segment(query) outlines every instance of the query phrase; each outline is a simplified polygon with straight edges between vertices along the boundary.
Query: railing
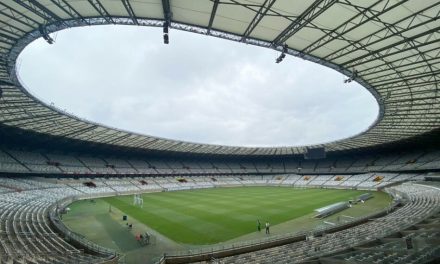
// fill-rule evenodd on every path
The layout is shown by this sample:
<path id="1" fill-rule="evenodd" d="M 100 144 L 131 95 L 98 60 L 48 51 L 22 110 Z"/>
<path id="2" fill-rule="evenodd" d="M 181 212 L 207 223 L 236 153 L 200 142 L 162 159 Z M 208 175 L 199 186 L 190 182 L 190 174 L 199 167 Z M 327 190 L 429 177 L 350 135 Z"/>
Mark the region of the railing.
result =
<path id="1" fill-rule="evenodd" d="M 395 209 L 400 203 L 398 200 L 393 200 L 393 203 L 383 210 L 361 217 L 352 219 L 351 221 L 337 224 L 333 226 L 316 226 L 313 230 L 293 232 L 285 234 L 273 236 L 261 239 L 244 241 L 240 242 L 224 244 L 219 244 L 214 246 L 202 247 L 169 253 L 165 253 L 156 263 L 169 263 L 182 258 L 196 258 L 205 260 L 209 260 L 213 257 L 223 257 L 273 247 L 282 245 L 305 239 L 307 235 L 311 235 L 318 236 L 327 233 L 335 232 L 351 226 L 353 226 L 387 214 Z M 101 197 L 139 193 L 139 190 L 118 193 L 92 194 L 86 194 L 79 196 L 72 196 L 58 201 L 49 208 L 49 217 L 54 227 L 68 239 L 71 243 L 76 244 L 88 251 L 92 253 L 97 254 L 109 260 L 118 257 L 122 257 L 116 252 L 90 241 L 83 236 L 68 229 L 62 222 L 59 216 L 59 210 L 78 200 L 97 198 Z M 401 198 L 405 197 L 403 193 L 388 193 L 396 199 L 396 196 Z"/>
<path id="2" fill-rule="evenodd" d="M 82 235 L 74 232 L 67 228 L 61 220 L 59 213 L 60 209 L 65 207 L 69 204 L 80 199 L 75 196 L 63 199 L 50 206 L 48 211 L 48 215 L 51 222 L 54 228 L 65 237 L 66 240 L 73 244 L 78 245 L 79 248 L 83 248 L 84 250 L 89 252 L 103 257 L 108 260 L 115 259 L 113 258 L 119 257 L 118 253 L 110 249 L 101 246 L 87 239 Z"/>
<path id="3" fill-rule="evenodd" d="M 87 252 L 104 257 L 105 259 L 110 260 L 117 258 L 119 259 L 118 263 L 125 263 L 125 257 L 117 252 L 99 245 L 89 240 L 82 235 L 74 232 L 65 226 L 60 217 L 59 210 L 66 208 L 70 204 L 76 201 L 80 200 L 97 198 L 122 195 L 127 195 L 137 193 L 139 193 L 139 189 L 134 191 L 114 192 L 95 194 L 85 194 L 78 196 L 72 196 L 59 200 L 50 206 L 48 210 L 48 215 L 51 222 L 53 226 L 60 234 L 64 235 L 66 240 Z"/>

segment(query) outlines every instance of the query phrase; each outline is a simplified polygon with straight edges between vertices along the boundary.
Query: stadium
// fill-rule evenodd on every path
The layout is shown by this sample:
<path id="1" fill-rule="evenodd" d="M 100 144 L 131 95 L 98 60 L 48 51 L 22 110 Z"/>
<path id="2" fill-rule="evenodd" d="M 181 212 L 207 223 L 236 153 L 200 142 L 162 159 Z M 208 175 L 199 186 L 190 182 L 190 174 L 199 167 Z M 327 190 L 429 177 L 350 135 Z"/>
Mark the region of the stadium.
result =
<path id="1" fill-rule="evenodd" d="M 324 0 L 304 1 L 269 0 L 2 0 L 0 7 L 0 263 L 437 263 L 440 258 L 440 88 L 440 35 L 439 28 L 440 0 L 409 0 L 375 1 Z M 346 76 L 345 82 L 358 82 L 374 96 L 379 106 L 378 118 L 368 129 L 354 136 L 324 144 L 278 147 L 246 147 L 196 143 L 139 134 L 82 119 L 41 101 L 23 86 L 17 72 L 17 57 L 32 41 L 42 38 L 50 45 L 56 45 L 51 34 L 69 28 L 113 24 L 163 28 L 163 43 L 169 44 L 169 30 L 186 31 L 190 38 L 195 33 L 275 50 L 280 53 L 278 64 L 288 55 L 298 57 L 332 69 Z"/>

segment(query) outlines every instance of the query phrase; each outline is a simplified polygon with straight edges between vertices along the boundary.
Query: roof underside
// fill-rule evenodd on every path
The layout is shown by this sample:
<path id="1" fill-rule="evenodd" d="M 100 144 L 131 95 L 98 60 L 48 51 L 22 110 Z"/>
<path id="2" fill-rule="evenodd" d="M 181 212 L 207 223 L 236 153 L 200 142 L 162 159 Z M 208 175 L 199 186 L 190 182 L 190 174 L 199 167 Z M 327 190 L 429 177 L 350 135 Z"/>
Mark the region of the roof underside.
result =
<path id="1" fill-rule="evenodd" d="M 164 21 L 170 21 L 171 28 L 209 35 L 280 50 L 285 43 L 289 46 L 289 54 L 322 64 L 349 76 L 354 68 L 357 72 L 356 81 L 368 89 L 377 99 L 381 110 L 376 123 L 366 131 L 356 136 L 324 145 L 327 151 L 340 151 L 376 146 L 413 138 L 440 127 L 439 73 L 440 69 L 440 40 L 439 25 L 440 1 L 436 0 L 357 0 L 323 0 L 307 1 L 271 0 L 96 0 L 1 0 L 0 8 L 0 122 L 4 125 L 65 138 L 147 150 L 209 154 L 242 155 L 287 155 L 304 153 L 305 147 L 237 147 L 192 143 L 159 138 L 111 128 L 72 116 L 43 103 L 28 93 L 19 83 L 15 70 L 15 63 L 19 53 L 27 44 L 46 33 L 77 26 L 108 24 L 123 24 L 162 27 Z"/>

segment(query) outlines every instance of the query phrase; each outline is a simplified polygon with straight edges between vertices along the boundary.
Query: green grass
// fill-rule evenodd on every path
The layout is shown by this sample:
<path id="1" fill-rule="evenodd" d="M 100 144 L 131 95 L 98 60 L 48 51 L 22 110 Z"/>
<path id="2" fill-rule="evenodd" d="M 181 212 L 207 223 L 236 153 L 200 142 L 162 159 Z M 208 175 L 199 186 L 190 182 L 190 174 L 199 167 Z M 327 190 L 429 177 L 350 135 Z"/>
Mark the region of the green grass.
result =
<path id="1" fill-rule="evenodd" d="M 316 189 L 300 189 L 273 187 L 243 187 L 239 188 L 222 188 L 185 191 L 143 194 L 144 204 L 143 209 L 132 205 L 133 196 L 126 196 L 103 198 L 103 200 L 133 218 L 176 242 L 188 244 L 211 244 L 226 241 L 255 231 L 257 218 L 263 223 L 268 220 L 272 226 L 312 213 L 316 209 L 336 202 L 345 201 L 364 193 L 364 191 Z"/>
<path id="2" fill-rule="evenodd" d="M 304 230 L 309 230 L 322 225 L 324 220 L 312 218 L 314 209 L 358 196 L 365 191 L 312 189 L 295 189 L 287 187 L 238 187 L 236 188 L 225 188 L 144 194 L 144 209 L 132 206 L 133 196 L 118 197 L 98 199 L 93 203 L 88 200 L 77 201 L 70 205 L 71 212 L 63 216 L 63 222 L 73 231 L 82 234 L 88 239 L 98 244 L 125 254 L 126 263 L 138 263 L 153 264 L 166 252 L 191 249 L 198 247 L 202 244 L 210 244 L 225 241 L 232 243 L 266 238 L 265 232 L 256 232 L 256 220 L 260 219 L 263 224 L 267 219 L 272 224 L 271 235 L 277 235 Z M 344 215 L 355 217 L 362 216 L 381 209 L 388 205 L 390 200 L 387 194 L 378 192 L 374 194 L 374 198 L 329 217 L 324 221 L 336 222 L 339 216 Z M 147 231 L 152 233 L 155 242 L 147 246 L 141 246 L 135 239 L 135 235 Z M 122 215 L 129 215 L 129 223 L 135 225 L 131 231 L 127 227 L 127 221 L 122 221 Z M 108 212 L 111 205 L 112 211 Z"/>

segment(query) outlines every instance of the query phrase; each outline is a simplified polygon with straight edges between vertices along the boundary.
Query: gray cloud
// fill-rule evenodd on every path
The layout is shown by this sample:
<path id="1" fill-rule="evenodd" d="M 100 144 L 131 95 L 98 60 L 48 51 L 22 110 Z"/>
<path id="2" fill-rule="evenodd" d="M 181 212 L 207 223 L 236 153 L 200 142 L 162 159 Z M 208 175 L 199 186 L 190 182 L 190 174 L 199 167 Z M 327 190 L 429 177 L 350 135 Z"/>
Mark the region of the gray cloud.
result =
<path id="1" fill-rule="evenodd" d="M 342 75 L 330 69 L 297 58 L 289 57 L 281 64 L 274 63 L 278 53 L 274 51 L 214 38 L 171 30 L 170 45 L 162 44 L 161 29 L 123 26 L 101 26 L 65 30 L 57 33 L 55 45 L 49 45 L 41 40 L 34 41 L 20 56 L 20 75 L 27 87 L 38 97 L 78 116 L 107 125 L 154 136 L 197 142 L 233 145 L 260 146 L 287 145 L 299 145 L 326 142 L 354 135 L 366 129 L 376 118 L 378 109 L 373 97 L 357 83 L 344 84 Z"/>

